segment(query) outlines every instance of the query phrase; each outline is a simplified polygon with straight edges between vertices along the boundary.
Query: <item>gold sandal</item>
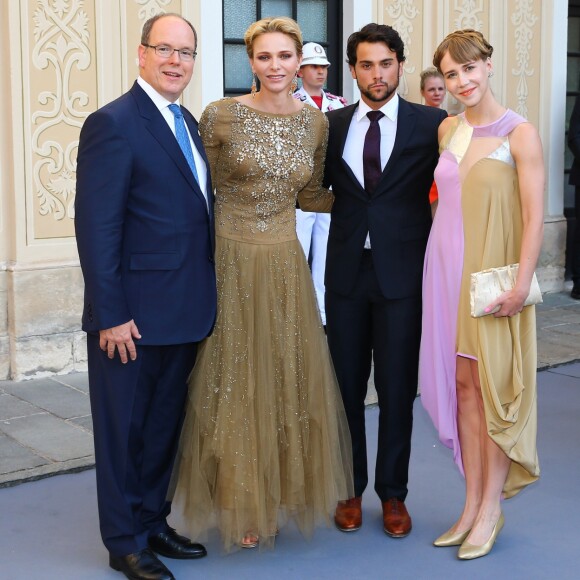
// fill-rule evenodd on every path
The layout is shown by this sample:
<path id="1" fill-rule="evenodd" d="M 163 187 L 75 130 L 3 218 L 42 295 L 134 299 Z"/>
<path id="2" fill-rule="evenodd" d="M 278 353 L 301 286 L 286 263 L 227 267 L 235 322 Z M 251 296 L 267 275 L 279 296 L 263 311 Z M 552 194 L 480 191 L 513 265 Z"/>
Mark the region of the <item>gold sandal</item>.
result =
<path id="1" fill-rule="evenodd" d="M 248 532 L 242 539 L 240 543 L 240 547 L 246 549 L 252 549 L 257 547 L 259 543 L 259 537 L 252 532 Z"/>

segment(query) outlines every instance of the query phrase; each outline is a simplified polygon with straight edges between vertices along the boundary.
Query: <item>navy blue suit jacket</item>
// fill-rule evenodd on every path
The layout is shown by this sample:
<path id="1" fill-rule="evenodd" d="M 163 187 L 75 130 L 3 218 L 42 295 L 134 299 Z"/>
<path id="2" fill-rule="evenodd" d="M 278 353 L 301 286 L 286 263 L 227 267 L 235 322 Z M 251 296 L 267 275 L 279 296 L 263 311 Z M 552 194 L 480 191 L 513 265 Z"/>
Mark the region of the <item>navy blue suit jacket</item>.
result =
<path id="1" fill-rule="evenodd" d="M 393 149 L 376 190 L 369 195 L 342 157 L 350 125 L 358 103 L 327 113 L 329 121 L 329 137 L 325 168 L 324 185 L 331 186 L 335 197 L 328 242 L 325 282 L 326 288 L 346 297 L 355 285 L 367 231 L 370 236 L 376 275 L 384 297 L 392 300 L 421 295 L 424 254 L 432 220 L 428 196 L 438 158 L 438 127 L 447 115 L 443 110 L 410 103 L 400 97 L 396 136 Z"/>
<path id="2" fill-rule="evenodd" d="M 77 163 L 77 181 L 75 223 L 77 242 L 85 284 L 83 329 L 91 334 L 134 320 L 142 336 L 139 342 L 144 345 L 169 345 L 200 341 L 212 331 L 216 312 L 216 293 L 214 259 L 213 192 L 208 182 L 209 207 L 168 124 L 147 94 L 136 82 L 129 92 L 93 113 L 86 119 L 81 132 Z M 183 114 L 198 151 L 205 157 L 196 121 L 185 108 Z"/>

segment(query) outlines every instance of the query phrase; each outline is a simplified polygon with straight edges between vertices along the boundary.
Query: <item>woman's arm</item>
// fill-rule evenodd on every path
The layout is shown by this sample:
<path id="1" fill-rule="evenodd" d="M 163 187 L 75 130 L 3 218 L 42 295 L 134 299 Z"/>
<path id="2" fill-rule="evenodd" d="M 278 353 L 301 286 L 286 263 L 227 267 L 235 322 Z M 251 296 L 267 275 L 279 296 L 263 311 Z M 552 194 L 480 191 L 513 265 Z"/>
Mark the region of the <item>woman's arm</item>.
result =
<path id="1" fill-rule="evenodd" d="M 328 121 L 325 115 L 321 114 L 320 121 L 317 125 L 316 146 L 313 158 L 313 172 L 312 177 L 309 182 L 298 194 L 298 204 L 301 210 L 305 211 L 320 212 L 330 212 L 334 201 L 334 196 L 331 191 L 323 187 L 322 182 L 323 180 L 324 168 L 328 139 Z"/>
<path id="2" fill-rule="evenodd" d="M 512 291 L 503 294 L 487 308 L 492 311 L 496 305 L 501 304 L 501 308 L 494 316 L 512 316 L 520 312 L 529 293 L 531 281 L 536 267 L 543 239 L 545 174 L 544 167 L 542 146 L 538 132 L 532 124 L 524 123 L 515 128 L 510 137 L 510 147 L 516 166 L 520 192 L 523 226 L 523 232 L 519 263 L 519 269 L 515 287 Z"/>

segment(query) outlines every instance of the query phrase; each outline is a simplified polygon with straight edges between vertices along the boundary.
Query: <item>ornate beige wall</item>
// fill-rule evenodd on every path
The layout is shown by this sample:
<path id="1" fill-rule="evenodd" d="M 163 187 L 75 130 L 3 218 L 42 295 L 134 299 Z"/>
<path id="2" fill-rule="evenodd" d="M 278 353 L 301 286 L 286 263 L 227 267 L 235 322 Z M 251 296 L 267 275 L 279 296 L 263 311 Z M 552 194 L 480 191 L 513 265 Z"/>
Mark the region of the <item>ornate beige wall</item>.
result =
<path id="1" fill-rule="evenodd" d="M 492 82 L 494 90 L 502 102 L 527 118 L 533 123 L 538 124 L 540 69 L 540 42 L 531 42 L 533 38 L 539 40 L 541 21 L 541 0 L 512 0 L 499 3 L 488 0 L 447 0 L 436 2 L 425 0 L 398 0 L 391 2 L 381 2 L 383 21 L 398 30 L 406 45 L 407 59 L 404 76 L 402 80 L 400 94 L 411 101 L 421 102 L 419 87 L 419 74 L 423 69 L 432 65 L 432 56 L 437 45 L 449 32 L 462 28 L 473 28 L 482 32 L 494 47 L 493 61 L 496 74 Z M 447 103 L 453 108 L 457 103 Z"/>

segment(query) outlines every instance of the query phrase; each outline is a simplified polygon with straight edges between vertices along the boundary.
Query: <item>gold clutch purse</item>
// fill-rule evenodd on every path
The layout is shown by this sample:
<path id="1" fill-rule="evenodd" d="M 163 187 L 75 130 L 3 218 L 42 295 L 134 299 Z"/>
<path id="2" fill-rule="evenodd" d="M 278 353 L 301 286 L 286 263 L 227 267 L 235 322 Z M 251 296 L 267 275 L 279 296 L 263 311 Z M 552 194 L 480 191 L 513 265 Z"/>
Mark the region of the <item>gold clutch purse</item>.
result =
<path id="1" fill-rule="evenodd" d="M 485 312 L 485 308 L 503 293 L 514 288 L 517 276 L 519 264 L 518 263 L 496 268 L 492 268 L 477 272 L 471 274 L 470 293 L 471 316 L 475 318 L 485 316 L 497 312 L 500 307 L 496 307 L 493 311 Z M 535 272 L 534 272 L 530 288 L 530 292 L 524 304 L 526 306 L 537 304 L 542 302 L 542 296 Z"/>

